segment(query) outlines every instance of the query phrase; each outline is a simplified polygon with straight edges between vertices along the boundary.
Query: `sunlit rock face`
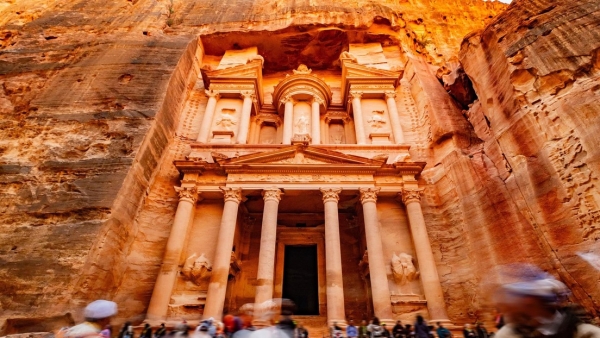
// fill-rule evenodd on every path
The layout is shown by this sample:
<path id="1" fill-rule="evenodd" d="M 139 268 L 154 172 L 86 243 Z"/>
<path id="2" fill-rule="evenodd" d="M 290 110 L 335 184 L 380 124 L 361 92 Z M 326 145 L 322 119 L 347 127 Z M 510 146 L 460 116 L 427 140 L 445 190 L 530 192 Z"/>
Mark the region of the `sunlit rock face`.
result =
<path id="1" fill-rule="evenodd" d="M 181 178 L 171 161 L 188 156 L 190 143 L 195 141 L 207 99 L 201 72 L 216 69 L 224 51 L 255 47 L 264 60 L 265 82 L 271 92 L 281 77 L 303 63 L 326 80 L 340 75 L 339 55 L 351 44 L 380 43 L 389 68 L 403 73 L 396 99 L 402 127 L 413 160 L 427 162 L 419 183 L 425 190 L 423 208 L 450 319 L 456 323 L 491 319 L 487 282 L 493 282 L 491 267 L 510 262 L 532 262 L 566 281 L 576 300 L 597 316 L 599 294 L 597 272 L 580 254 L 600 254 L 596 240 L 600 238 L 599 149 L 600 39 L 594 28 L 600 20 L 596 1 L 517 1 L 509 6 L 497 2 L 424 0 L 390 1 L 234 1 L 224 6 L 222 1 L 24 1 L 0 3 L 0 207 L 0 279 L 3 328 L 5 333 L 51 330 L 79 316 L 84 303 L 97 298 L 115 299 L 121 308 L 117 321 L 143 321 L 163 256 L 178 199 L 173 188 Z M 204 211 L 209 219 L 220 218 L 220 211 L 208 205 Z M 40 326 L 19 318 L 37 318 Z M 345 292 L 361 286 L 348 285 Z"/>

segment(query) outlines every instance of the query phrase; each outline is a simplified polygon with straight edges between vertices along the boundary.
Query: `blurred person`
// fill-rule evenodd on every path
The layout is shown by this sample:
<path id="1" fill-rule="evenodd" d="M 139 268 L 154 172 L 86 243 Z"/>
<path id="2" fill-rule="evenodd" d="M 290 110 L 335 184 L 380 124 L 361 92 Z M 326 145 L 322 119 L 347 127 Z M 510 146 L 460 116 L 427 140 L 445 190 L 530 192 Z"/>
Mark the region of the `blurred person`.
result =
<path id="1" fill-rule="evenodd" d="M 152 329 L 150 325 L 151 324 L 146 323 L 140 335 L 140 338 L 152 338 Z"/>
<path id="2" fill-rule="evenodd" d="M 295 322 L 293 321 L 292 316 L 296 308 L 296 306 L 294 302 L 288 299 L 282 299 L 281 304 L 281 317 L 279 321 L 276 326 L 276 328 L 279 332 L 284 333 L 287 337 L 292 338 L 294 337 L 294 333 L 296 326 Z"/>
<path id="3" fill-rule="evenodd" d="M 475 338 L 478 336 L 472 328 L 470 324 L 465 324 L 464 328 L 463 333 L 464 338 Z"/>
<path id="4" fill-rule="evenodd" d="M 430 338 L 435 338 L 434 330 L 434 326 L 433 325 L 429 325 L 428 328 L 428 334 Z"/>
<path id="5" fill-rule="evenodd" d="M 80 338 L 103 338 L 102 331 L 105 327 L 109 326 L 111 319 L 117 312 L 117 306 L 115 302 L 104 300 L 97 300 L 87 305 L 84 311 L 85 322 L 74 326 L 70 328 L 59 331 L 55 337 Z"/>
<path id="6" fill-rule="evenodd" d="M 388 338 L 392 337 L 391 336 L 390 332 L 387 328 L 387 325 L 384 323 L 382 323 L 383 335 L 383 337 Z"/>
<path id="7" fill-rule="evenodd" d="M 482 322 L 478 322 L 476 325 L 475 329 L 476 335 L 477 333 L 478 338 L 488 338 L 489 336 L 488 332 L 483 325 L 483 323 Z"/>
<path id="8" fill-rule="evenodd" d="M 438 322 L 436 323 L 438 327 L 436 331 L 438 338 L 450 338 L 452 333 L 439 322 Z"/>
<path id="9" fill-rule="evenodd" d="M 243 305 L 239 310 L 239 318 L 241 322 L 241 329 L 234 333 L 233 338 L 248 338 L 249 335 L 256 330 L 253 325 L 254 313 L 254 304 L 249 303 Z"/>
<path id="10" fill-rule="evenodd" d="M 415 337 L 415 334 L 414 329 L 413 329 L 411 324 L 407 324 L 405 327 L 405 333 L 406 337 L 413 338 Z"/>
<path id="11" fill-rule="evenodd" d="M 414 325 L 414 329 L 415 337 L 418 338 L 429 338 L 429 329 L 424 319 L 421 315 L 417 315 L 416 317 L 416 321 Z"/>
<path id="12" fill-rule="evenodd" d="M 301 323 L 298 323 L 296 328 L 295 331 L 294 338 L 308 338 L 308 332 L 303 326 Z"/>
<path id="13" fill-rule="evenodd" d="M 160 327 L 155 331 L 154 336 L 156 338 L 161 338 L 165 336 L 167 332 L 166 329 L 166 328 L 164 323 L 161 323 Z"/>
<path id="14" fill-rule="evenodd" d="M 105 338 L 111 338 L 112 336 L 112 326 L 109 324 L 104 327 L 104 329 L 99 333 Z"/>
<path id="15" fill-rule="evenodd" d="M 346 328 L 346 337 L 349 338 L 357 338 L 358 336 L 358 328 L 354 325 L 354 321 L 351 319 L 348 324 Z"/>
<path id="16" fill-rule="evenodd" d="M 343 336 L 343 331 L 341 327 L 336 323 L 338 322 L 333 322 L 333 324 L 331 328 L 331 337 L 334 338 L 342 338 Z"/>
<path id="17" fill-rule="evenodd" d="M 404 334 L 404 328 L 400 320 L 398 320 L 395 325 L 392 329 L 392 334 L 393 338 L 403 338 Z"/>
<path id="18" fill-rule="evenodd" d="M 368 338 L 369 336 L 369 332 L 367 329 L 367 325 L 368 327 L 367 321 L 363 319 L 361 322 L 361 324 L 358 329 L 359 337 L 360 338 Z"/>
<path id="19" fill-rule="evenodd" d="M 193 333 L 193 338 L 212 338 L 210 334 L 209 335 L 209 330 L 210 324 L 206 321 L 202 321 L 196 328 L 194 334 Z"/>
<path id="20" fill-rule="evenodd" d="M 381 326 L 379 318 L 375 317 L 374 317 L 371 322 L 372 323 L 367 326 L 367 329 L 370 335 L 370 338 L 379 338 L 383 337 L 383 327 Z"/>

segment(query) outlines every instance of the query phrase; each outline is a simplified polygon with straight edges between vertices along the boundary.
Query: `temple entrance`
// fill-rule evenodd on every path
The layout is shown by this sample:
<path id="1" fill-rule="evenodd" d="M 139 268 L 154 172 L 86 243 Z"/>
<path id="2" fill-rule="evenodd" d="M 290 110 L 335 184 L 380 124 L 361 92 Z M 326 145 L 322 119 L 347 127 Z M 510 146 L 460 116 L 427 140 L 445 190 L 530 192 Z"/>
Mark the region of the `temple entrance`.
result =
<path id="1" fill-rule="evenodd" d="M 282 292 L 283 298 L 287 298 L 293 300 L 297 306 L 296 315 L 319 315 L 318 282 L 317 245 L 294 246 L 286 245 L 284 256 L 283 288 Z"/>

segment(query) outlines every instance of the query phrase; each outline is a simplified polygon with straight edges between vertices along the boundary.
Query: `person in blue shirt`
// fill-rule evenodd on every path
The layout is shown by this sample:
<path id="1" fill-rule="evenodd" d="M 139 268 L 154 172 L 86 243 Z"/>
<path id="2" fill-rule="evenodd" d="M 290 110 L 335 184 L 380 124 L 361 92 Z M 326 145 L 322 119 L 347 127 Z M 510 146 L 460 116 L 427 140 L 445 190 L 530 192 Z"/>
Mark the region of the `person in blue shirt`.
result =
<path id="1" fill-rule="evenodd" d="M 451 337 L 451 333 L 450 332 L 447 328 L 443 327 L 441 323 L 439 322 L 437 322 L 437 324 L 438 328 L 437 328 L 436 332 L 439 338 L 449 338 Z"/>
<path id="2" fill-rule="evenodd" d="M 348 325 L 346 328 L 346 334 L 347 338 L 357 338 L 358 336 L 358 330 L 356 326 L 354 324 L 353 320 L 350 320 Z"/>

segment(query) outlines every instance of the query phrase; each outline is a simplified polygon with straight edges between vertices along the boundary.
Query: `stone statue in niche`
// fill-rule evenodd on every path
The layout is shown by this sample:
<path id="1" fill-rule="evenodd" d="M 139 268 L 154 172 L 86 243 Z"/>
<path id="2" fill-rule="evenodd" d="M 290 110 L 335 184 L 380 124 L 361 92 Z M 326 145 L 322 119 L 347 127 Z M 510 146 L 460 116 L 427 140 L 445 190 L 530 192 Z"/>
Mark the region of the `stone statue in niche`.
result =
<path id="1" fill-rule="evenodd" d="M 200 285 L 204 282 L 208 281 L 211 275 L 212 265 L 202 252 L 199 258 L 195 252 L 193 255 L 187 258 L 182 268 L 181 273 L 185 279 L 189 280 L 195 284 Z"/>
<path id="2" fill-rule="evenodd" d="M 296 131 L 295 134 L 300 135 L 305 135 L 309 134 L 308 128 L 309 126 L 309 122 L 306 116 L 301 115 L 296 121 L 294 125 L 296 127 Z"/>
<path id="3" fill-rule="evenodd" d="M 333 144 L 344 144 L 345 142 L 345 133 L 344 126 L 340 124 L 331 124 L 330 127 L 329 131 L 330 135 L 330 142 Z"/>
<path id="4" fill-rule="evenodd" d="M 367 121 L 371 126 L 374 129 L 378 130 L 385 126 L 386 122 L 383 116 L 384 116 L 384 111 L 382 110 L 376 110 L 372 112 L 372 114 L 371 118 Z"/>
<path id="5" fill-rule="evenodd" d="M 217 125 L 222 127 L 223 129 L 228 131 L 231 130 L 232 126 L 237 124 L 237 120 L 234 116 L 237 110 L 233 109 L 225 108 L 221 110 L 221 113 L 219 117 L 216 122 Z"/>
<path id="6" fill-rule="evenodd" d="M 410 255 L 405 253 L 401 253 L 397 256 L 395 252 L 391 260 L 392 270 L 395 279 L 399 285 L 404 285 L 411 281 L 415 280 L 420 275 L 413 263 L 413 257 Z"/>

